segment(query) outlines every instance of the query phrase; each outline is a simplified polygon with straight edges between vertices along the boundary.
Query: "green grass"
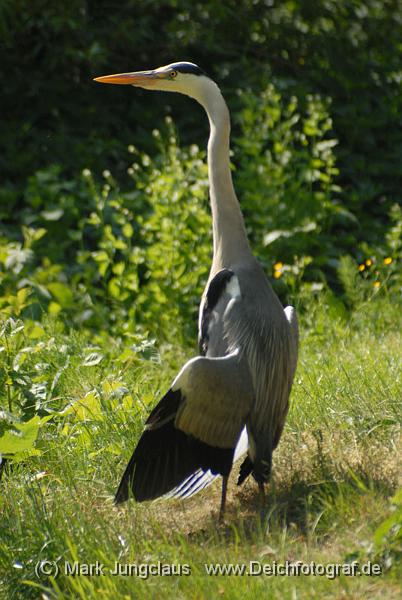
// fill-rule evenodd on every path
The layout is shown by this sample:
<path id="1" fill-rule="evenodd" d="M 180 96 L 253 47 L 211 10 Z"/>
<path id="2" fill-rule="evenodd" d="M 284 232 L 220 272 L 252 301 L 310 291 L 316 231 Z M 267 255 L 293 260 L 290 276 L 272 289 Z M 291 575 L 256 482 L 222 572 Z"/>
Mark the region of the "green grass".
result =
<path id="1" fill-rule="evenodd" d="M 54 417 L 40 429 L 36 447 L 41 453 L 4 468 L 2 480 L 0 534 L 0 596 L 6 598 L 108 598 L 290 598 L 399 598 L 401 591 L 398 581 L 400 549 L 397 524 L 381 537 L 376 529 L 394 514 L 390 500 L 398 486 L 398 448 L 401 418 L 402 324 L 397 308 L 380 303 L 352 316 L 348 322 L 331 321 L 320 306 L 313 309 L 302 330 L 301 352 L 289 416 L 281 443 L 274 456 L 273 478 L 265 509 L 261 510 L 255 484 L 251 480 L 239 489 L 231 479 L 226 524 L 218 527 L 219 483 L 188 501 L 163 501 L 145 504 L 128 503 L 119 510 L 112 505 L 112 496 L 150 408 L 163 393 L 180 365 L 193 351 L 167 347 L 146 356 L 121 344 L 106 342 L 88 350 L 88 341 L 76 334 L 65 336 L 49 324 L 39 338 L 42 344 L 24 363 L 27 373 L 33 364 L 44 363 L 48 381 L 64 366 L 47 408 Z M 254 560 L 269 564 L 299 561 L 326 564 L 352 562 L 381 564 L 381 576 L 275 576 L 205 575 L 204 563 L 247 563 Z M 192 574 L 179 576 L 113 576 L 107 573 L 117 560 L 122 564 L 160 563 L 188 565 Z M 105 575 L 63 575 L 64 562 L 104 563 Z M 42 560 L 57 561 L 61 571 L 57 578 L 35 576 L 35 564 Z M 90 352 L 97 352 L 104 357 L 94 366 L 82 366 Z"/>

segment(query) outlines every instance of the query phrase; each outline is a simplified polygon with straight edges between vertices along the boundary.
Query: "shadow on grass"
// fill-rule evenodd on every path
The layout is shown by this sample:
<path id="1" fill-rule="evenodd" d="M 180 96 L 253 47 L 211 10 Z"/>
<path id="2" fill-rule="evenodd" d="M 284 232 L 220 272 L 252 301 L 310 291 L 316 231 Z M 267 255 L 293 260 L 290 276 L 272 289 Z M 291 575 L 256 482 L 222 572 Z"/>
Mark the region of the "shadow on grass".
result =
<path id="1" fill-rule="evenodd" d="M 249 483 L 247 488 L 238 492 L 234 500 L 228 508 L 224 525 L 219 525 L 216 517 L 212 535 L 215 541 L 219 540 L 226 543 L 235 543 L 239 536 L 251 542 L 259 538 L 266 539 L 268 532 L 289 527 L 298 535 L 306 537 L 313 532 L 323 540 L 329 535 L 326 527 L 316 531 L 316 527 L 322 515 L 326 513 L 341 517 L 343 513 L 349 513 L 359 502 L 359 498 L 370 493 L 379 496 L 389 497 L 395 491 L 382 481 L 376 481 L 363 474 L 352 472 L 349 477 L 339 481 L 330 478 L 315 482 L 307 482 L 303 480 L 294 481 L 288 486 L 278 489 L 272 484 L 268 487 L 264 506 L 262 506 L 257 487 Z M 198 529 L 192 531 L 189 536 L 193 542 L 203 543 L 211 540 L 212 517 L 211 521 Z"/>

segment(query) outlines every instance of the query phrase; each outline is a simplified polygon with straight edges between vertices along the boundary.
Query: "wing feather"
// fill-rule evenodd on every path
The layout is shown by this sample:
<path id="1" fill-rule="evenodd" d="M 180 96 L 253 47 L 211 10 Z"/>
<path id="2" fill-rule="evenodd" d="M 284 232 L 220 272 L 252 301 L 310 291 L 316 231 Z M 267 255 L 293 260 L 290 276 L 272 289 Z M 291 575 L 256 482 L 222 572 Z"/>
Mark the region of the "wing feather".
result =
<path id="1" fill-rule="evenodd" d="M 172 387 L 153 410 L 147 419 L 144 431 L 124 473 L 115 497 L 116 504 L 125 501 L 132 495 L 138 501 L 151 500 L 166 494 L 183 497 L 192 495 L 210 483 L 217 474 L 228 475 L 232 467 L 234 452 L 246 419 L 252 395 L 248 373 L 237 353 L 221 358 L 198 357 L 188 362 L 174 381 Z M 207 420 L 203 420 L 203 411 L 208 415 Z M 208 424 L 213 426 L 208 433 Z"/>

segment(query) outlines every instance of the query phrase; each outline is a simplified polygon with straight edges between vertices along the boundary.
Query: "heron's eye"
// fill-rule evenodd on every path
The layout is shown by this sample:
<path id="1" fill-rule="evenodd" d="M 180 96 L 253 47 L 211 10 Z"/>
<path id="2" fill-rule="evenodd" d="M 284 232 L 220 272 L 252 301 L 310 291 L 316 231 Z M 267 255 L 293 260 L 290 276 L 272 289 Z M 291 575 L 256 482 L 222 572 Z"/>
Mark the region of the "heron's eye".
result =
<path id="1" fill-rule="evenodd" d="M 176 72 L 178 71 L 171 71 L 170 74 L 170 78 L 174 79 L 175 78 L 176 78 L 178 73 Z"/>

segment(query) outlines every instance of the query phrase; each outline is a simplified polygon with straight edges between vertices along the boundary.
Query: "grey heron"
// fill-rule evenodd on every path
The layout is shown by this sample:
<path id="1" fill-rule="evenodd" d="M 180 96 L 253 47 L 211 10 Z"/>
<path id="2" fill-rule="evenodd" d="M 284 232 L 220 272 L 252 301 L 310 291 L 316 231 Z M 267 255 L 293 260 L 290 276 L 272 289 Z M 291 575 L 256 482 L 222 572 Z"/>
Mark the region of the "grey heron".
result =
<path id="1" fill-rule="evenodd" d="M 124 473 L 115 497 L 116 503 L 120 503 L 132 496 L 138 501 L 151 500 L 163 496 L 188 497 L 205 487 L 218 475 L 222 475 L 221 520 L 224 516 L 228 478 L 235 458 L 248 452 L 240 467 L 238 485 L 252 473 L 263 497 L 265 483 L 270 479 L 272 454 L 280 439 L 288 410 L 290 393 L 296 367 L 298 350 L 298 329 L 295 309 L 289 306 L 284 309 L 250 248 L 243 218 L 233 185 L 229 160 L 230 126 L 229 111 L 218 85 L 196 65 L 188 62 L 178 62 L 152 70 L 97 77 L 97 82 L 130 85 L 147 89 L 185 94 L 199 102 L 205 110 L 209 120 L 208 167 L 213 230 L 213 258 L 208 281 L 201 301 L 199 315 L 199 355 L 185 364 L 164 396 L 149 415 L 144 430 Z"/>

